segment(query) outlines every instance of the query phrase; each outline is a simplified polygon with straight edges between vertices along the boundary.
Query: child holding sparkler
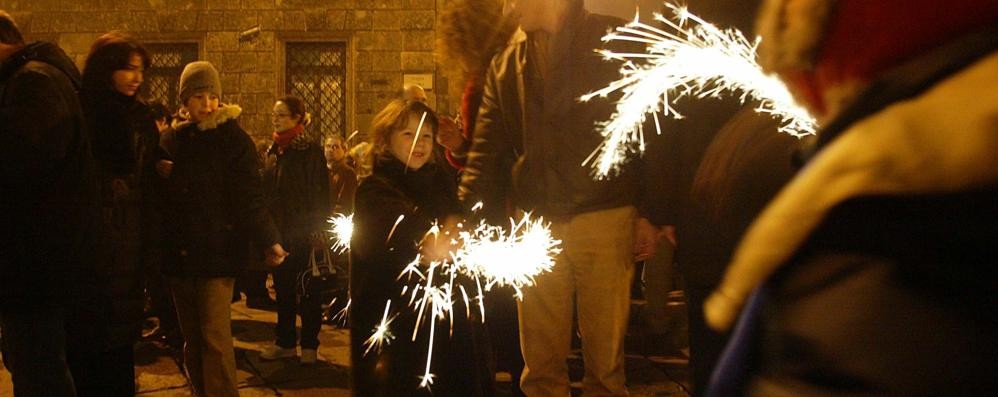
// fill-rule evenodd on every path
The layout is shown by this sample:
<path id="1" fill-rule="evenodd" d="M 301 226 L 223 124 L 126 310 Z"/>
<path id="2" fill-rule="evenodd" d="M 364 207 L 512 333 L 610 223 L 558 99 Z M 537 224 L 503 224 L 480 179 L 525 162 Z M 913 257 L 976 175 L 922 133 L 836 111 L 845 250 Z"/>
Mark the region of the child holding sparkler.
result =
<path id="1" fill-rule="evenodd" d="M 431 238 L 419 245 L 434 221 L 452 219 L 461 211 L 453 179 L 432 160 L 433 139 L 438 127 L 437 117 L 425 103 L 411 100 L 394 100 L 375 117 L 371 127 L 373 174 L 360 182 L 355 199 L 354 230 L 351 246 L 350 320 L 354 395 L 360 396 L 378 396 L 429 395 L 431 387 L 433 395 L 476 396 L 492 394 L 492 372 L 483 366 L 489 361 L 481 357 L 488 345 L 482 345 L 483 330 L 480 319 L 470 318 L 478 311 L 455 307 L 450 322 L 425 312 L 420 328 L 416 329 L 418 312 L 407 307 L 414 290 L 408 279 L 399 275 L 422 251 L 429 256 L 440 251 Z M 369 349 L 373 332 L 382 349 Z M 451 298 L 461 302 L 460 293 L 455 288 Z M 442 329 L 435 333 L 428 330 L 433 324 Z"/>

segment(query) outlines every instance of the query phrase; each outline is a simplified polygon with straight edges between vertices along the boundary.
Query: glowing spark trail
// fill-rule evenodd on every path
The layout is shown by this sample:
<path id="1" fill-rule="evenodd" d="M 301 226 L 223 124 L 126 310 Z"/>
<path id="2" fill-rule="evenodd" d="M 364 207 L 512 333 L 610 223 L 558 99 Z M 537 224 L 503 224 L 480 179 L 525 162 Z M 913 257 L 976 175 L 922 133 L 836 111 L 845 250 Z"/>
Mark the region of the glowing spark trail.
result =
<path id="1" fill-rule="evenodd" d="M 390 231 L 386 239 L 386 243 L 391 240 L 392 235 L 393 236 L 396 229 L 400 223 L 404 220 L 405 216 L 406 215 L 400 215 L 397 219 Z"/>
<path id="2" fill-rule="evenodd" d="M 390 325 L 397 315 L 393 315 L 390 319 L 388 316 L 391 303 L 391 300 L 387 300 L 382 320 L 374 330 L 374 333 L 363 343 L 366 348 L 364 353 L 365 357 L 373 348 L 380 354 L 384 345 L 390 344 L 390 341 L 394 339 L 394 335 L 390 331 Z"/>
<path id="3" fill-rule="evenodd" d="M 327 313 L 325 313 L 323 317 L 324 319 L 329 318 L 329 322 L 330 321 L 341 326 L 346 326 L 348 318 L 349 311 L 352 301 L 348 299 L 344 307 L 334 315 L 328 316 L 338 298 L 333 298 L 328 305 Z"/>
<path id="4" fill-rule="evenodd" d="M 428 112 L 424 112 L 420 120 L 414 135 L 412 145 L 406 161 L 406 170 L 408 170 L 411 159 L 414 151 L 420 139 L 420 134 L 427 116 Z"/>
<path id="5" fill-rule="evenodd" d="M 349 250 L 351 240 L 354 228 L 353 221 L 353 215 L 337 214 L 326 221 L 332 225 L 330 229 L 331 235 L 330 239 L 333 240 L 333 246 L 329 249 L 342 253 Z"/>
<path id="6" fill-rule="evenodd" d="M 597 178 L 605 178 L 616 172 L 629 154 L 644 152 L 643 125 L 648 114 L 653 114 L 656 129 L 661 133 L 658 112 L 677 119 L 683 116 L 673 107 L 679 99 L 688 96 L 697 98 L 716 97 L 726 93 L 737 93 L 743 102 L 749 98 L 759 101 L 758 112 L 770 114 L 781 121 L 780 131 L 797 136 L 814 134 L 817 122 L 806 110 L 795 103 L 787 87 L 775 77 L 766 75 L 756 61 L 756 49 L 760 40 L 750 42 L 736 29 L 722 30 L 691 13 L 685 7 L 666 3 L 675 15 L 672 20 L 657 14 L 654 19 L 667 25 L 664 30 L 639 22 L 638 18 L 604 37 L 603 42 L 618 41 L 647 44 L 646 53 L 619 53 L 607 50 L 600 51 L 606 58 L 625 61 L 620 71 L 622 78 L 595 92 L 585 95 L 580 99 L 587 101 L 595 97 L 605 97 L 614 92 L 622 92 L 611 120 L 599 124 L 604 141 L 584 163 L 591 165 Z"/>
<path id="7" fill-rule="evenodd" d="M 355 130 L 352 134 L 347 137 L 344 143 L 347 144 L 349 144 L 350 140 L 359 134 L 359 130 Z"/>

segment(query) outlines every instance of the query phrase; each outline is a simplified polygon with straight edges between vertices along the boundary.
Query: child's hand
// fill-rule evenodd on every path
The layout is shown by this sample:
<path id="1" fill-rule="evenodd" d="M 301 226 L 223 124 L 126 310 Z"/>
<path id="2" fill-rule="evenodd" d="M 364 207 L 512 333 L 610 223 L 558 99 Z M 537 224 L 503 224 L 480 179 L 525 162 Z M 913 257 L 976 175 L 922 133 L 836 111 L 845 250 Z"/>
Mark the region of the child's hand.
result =
<path id="1" fill-rule="evenodd" d="M 458 234 L 458 217 L 450 216 L 440 224 L 438 233 L 431 233 L 426 235 L 420 245 L 420 254 L 427 262 L 434 262 L 443 261 L 449 258 L 459 247 L 456 242 Z"/>

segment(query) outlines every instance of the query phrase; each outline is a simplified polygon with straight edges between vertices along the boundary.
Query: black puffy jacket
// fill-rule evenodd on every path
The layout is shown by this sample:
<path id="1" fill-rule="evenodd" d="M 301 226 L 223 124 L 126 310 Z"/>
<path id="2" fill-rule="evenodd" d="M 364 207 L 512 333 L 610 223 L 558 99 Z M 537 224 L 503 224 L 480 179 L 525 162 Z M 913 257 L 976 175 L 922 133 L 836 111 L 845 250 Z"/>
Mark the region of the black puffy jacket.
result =
<path id="1" fill-rule="evenodd" d="M 267 154 L 277 157 L 274 165 L 265 171 L 264 176 L 268 207 L 285 242 L 292 246 L 307 244 L 310 236 L 314 233 L 323 231 L 328 226 L 326 219 L 330 215 L 329 202 L 329 179 L 323 150 L 317 141 L 303 134 L 281 152 L 275 144 Z"/>
<path id="2" fill-rule="evenodd" d="M 238 106 L 224 105 L 208 119 L 196 124 L 187 122 L 176 126 L 161 137 L 161 146 L 174 163 L 172 174 L 163 182 L 161 211 L 163 219 L 163 274 L 182 278 L 205 277 L 233 277 L 239 275 L 249 263 L 250 241 L 266 248 L 280 241 L 279 234 L 266 208 L 255 146 L 250 138 L 237 123 L 236 118 L 242 112 Z"/>

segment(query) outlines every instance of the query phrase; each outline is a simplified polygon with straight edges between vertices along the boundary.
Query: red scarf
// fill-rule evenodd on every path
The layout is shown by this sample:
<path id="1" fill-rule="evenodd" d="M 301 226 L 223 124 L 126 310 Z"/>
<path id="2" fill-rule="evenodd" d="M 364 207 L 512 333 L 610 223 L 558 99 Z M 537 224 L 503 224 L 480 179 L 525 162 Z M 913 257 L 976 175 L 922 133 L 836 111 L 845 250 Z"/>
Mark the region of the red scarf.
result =
<path id="1" fill-rule="evenodd" d="M 301 135 L 304 130 L 304 124 L 297 124 L 296 126 L 290 129 L 284 131 L 278 132 L 274 132 L 272 136 L 275 143 L 278 147 L 279 152 L 282 153 L 289 144 L 296 138 Z"/>

